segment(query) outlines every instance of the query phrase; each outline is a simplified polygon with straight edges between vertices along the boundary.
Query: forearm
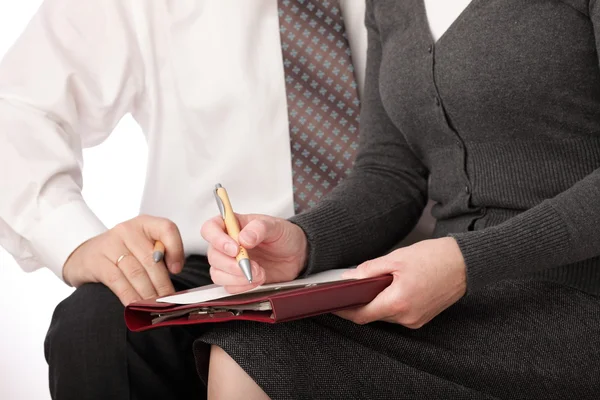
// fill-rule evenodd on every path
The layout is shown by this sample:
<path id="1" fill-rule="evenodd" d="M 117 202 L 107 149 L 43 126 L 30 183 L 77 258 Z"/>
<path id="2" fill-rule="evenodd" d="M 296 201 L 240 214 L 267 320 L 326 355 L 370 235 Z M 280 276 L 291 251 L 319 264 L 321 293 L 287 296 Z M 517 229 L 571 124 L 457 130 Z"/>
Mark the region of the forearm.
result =
<path id="1" fill-rule="evenodd" d="M 414 228 L 426 204 L 426 194 L 425 181 L 415 176 L 392 180 L 372 171 L 358 171 L 337 187 L 330 198 L 324 200 L 309 212 L 294 217 L 290 220 L 299 225 L 307 236 L 310 249 L 306 273 L 312 273 L 329 269 L 355 265 L 363 261 L 380 255 L 395 245 Z"/>
<path id="2" fill-rule="evenodd" d="M 45 266 L 51 269 L 58 277 L 62 279 L 62 267 L 69 254 L 84 241 L 105 231 L 105 227 L 85 203 L 81 194 L 82 179 L 80 166 L 81 160 L 81 149 L 74 149 L 68 135 L 54 122 L 35 113 L 26 106 L 0 99 L 0 125 L 3 131 L 0 135 L 0 167 L 1 175 L 0 218 L 4 223 L 0 228 L 0 244 L 15 257 L 16 261 L 26 270 L 33 270 Z"/>
<path id="3" fill-rule="evenodd" d="M 474 290 L 488 284 L 505 278 L 521 276 L 531 273 L 600 256 L 600 236 L 597 231 L 600 226 L 600 205 L 597 200 L 600 196 L 600 169 L 595 171 L 566 191 L 555 197 L 546 201 L 499 225 L 478 231 L 452 234 L 459 244 L 467 265 L 467 278 L 469 290 Z"/>
<path id="4" fill-rule="evenodd" d="M 319 203 L 314 210 L 290 219 L 303 229 L 307 236 L 310 248 L 309 259 L 306 272 L 310 273 L 333 268 L 352 265 L 382 254 L 409 233 L 416 224 L 426 204 L 428 169 L 411 149 L 404 136 L 390 118 L 383 105 L 380 93 L 379 76 L 382 53 L 380 37 L 372 12 L 372 4 L 368 2 L 365 21 L 368 31 L 368 49 L 365 88 L 361 104 L 359 149 L 352 174 L 347 178 L 328 196 Z"/>
<path id="5" fill-rule="evenodd" d="M 82 183 L 83 148 L 96 145 L 108 137 L 119 120 L 132 109 L 143 84 L 142 65 L 135 37 L 124 19 L 129 17 L 128 5 L 117 0 L 85 3 L 74 0 L 45 0 L 24 31 L 2 59 L 0 71 L 0 242 L 27 271 L 47 265 L 61 278 L 63 263 L 73 250 L 86 240 L 107 230 L 85 203 L 81 193 Z"/>

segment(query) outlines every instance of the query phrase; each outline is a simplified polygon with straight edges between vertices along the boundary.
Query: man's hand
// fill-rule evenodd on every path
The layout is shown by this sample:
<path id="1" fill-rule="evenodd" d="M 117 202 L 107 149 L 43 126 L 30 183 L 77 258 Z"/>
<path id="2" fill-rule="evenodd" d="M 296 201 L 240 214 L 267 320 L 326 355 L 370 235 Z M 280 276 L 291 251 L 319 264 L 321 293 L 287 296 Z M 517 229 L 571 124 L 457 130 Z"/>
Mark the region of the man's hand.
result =
<path id="1" fill-rule="evenodd" d="M 181 271 L 184 259 L 183 243 L 177 225 L 166 219 L 148 216 L 139 216 L 120 224 L 108 231 L 85 242 L 72 253 L 63 268 L 63 279 L 72 286 L 77 287 L 89 282 L 101 282 L 115 293 L 125 306 L 136 300 L 172 294 L 174 289 L 169 276 L 169 271 L 175 275 Z M 156 240 L 160 240 L 165 246 L 165 262 L 155 263 L 153 259 L 153 248 Z M 122 255 L 127 255 L 117 262 Z"/>
<path id="2" fill-rule="evenodd" d="M 338 316 L 360 324 L 364 324 L 379 320 L 400 324 L 413 329 L 421 327 L 461 298 L 466 293 L 466 266 L 461 252 L 454 238 L 443 238 L 423 241 L 407 247 L 396 250 L 382 257 L 363 263 L 353 270 L 345 274 L 345 278 L 364 278 L 388 274 L 392 274 L 394 278 L 392 284 L 367 305 L 359 308 L 337 312 Z"/>

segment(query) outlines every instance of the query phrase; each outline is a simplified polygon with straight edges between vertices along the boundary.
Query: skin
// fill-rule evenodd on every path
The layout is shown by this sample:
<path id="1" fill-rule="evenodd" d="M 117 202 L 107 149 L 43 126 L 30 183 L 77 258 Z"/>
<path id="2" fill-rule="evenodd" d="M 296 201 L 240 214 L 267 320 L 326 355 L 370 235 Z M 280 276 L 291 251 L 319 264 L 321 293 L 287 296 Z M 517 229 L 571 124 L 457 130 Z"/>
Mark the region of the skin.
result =
<path id="1" fill-rule="evenodd" d="M 269 399 L 268 395 L 264 392 L 242 368 L 221 348 L 213 345 L 211 348 L 211 355 L 209 367 L 208 386 L 207 398 L 211 400 L 214 399 L 223 399 L 258 400 Z"/>
<path id="2" fill-rule="evenodd" d="M 76 288 L 88 282 L 99 282 L 107 286 L 120 300 L 125 306 L 137 300 L 169 295 L 175 292 L 168 273 L 178 274 L 183 267 L 184 253 L 182 240 L 178 229 L 174 223 L 166 219 L 143 215 L 119 224 L 104 233 L 85 242 L 70 255 L 63 268 L 63 277 L 66 283 Z M 165 244 L 165 260 L 158 263 L 154 262 L 152 255 L 156 239 Z M 129 254 L 118 263 L 119 256 Z"/>

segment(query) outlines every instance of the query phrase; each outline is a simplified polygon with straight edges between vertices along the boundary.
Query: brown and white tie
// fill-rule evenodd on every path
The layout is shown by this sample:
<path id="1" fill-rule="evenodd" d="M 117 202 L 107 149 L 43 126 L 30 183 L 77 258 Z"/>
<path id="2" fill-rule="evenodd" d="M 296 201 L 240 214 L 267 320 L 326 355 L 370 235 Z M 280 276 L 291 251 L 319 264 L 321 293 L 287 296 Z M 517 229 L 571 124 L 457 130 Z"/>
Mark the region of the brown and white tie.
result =
<path id="1" fill-rule="evenodd" d="M 312 207 L 351 171 L 358 146 L 359 114 L 360 104 L 352 59 L 339 1 L 325 0 L 278 0 L 279 18 L 287 97 L 291 146 L 295 212 L 299 213 Z"/>

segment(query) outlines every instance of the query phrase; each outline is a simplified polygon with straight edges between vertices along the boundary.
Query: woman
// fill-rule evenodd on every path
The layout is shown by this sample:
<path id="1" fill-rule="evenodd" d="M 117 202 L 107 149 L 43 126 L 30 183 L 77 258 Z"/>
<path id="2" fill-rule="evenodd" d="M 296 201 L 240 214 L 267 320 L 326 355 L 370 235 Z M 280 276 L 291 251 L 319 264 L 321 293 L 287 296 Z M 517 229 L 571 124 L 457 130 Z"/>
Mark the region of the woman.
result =
<path id="1" fill-rule="evenodd" d="M 194 349 L 201 367 L 210 345 L 209 394 L 222 399 L 235 392 L 247 398 L 277 398 L 532 399 L 597 398 L 600 385 L 600 236 L 596 232 L 600 219 L 600 73 L 595 32 L 600 30 L 600 0 L 549 1 L 502 0 L 498 1 L 473 0 L 442 34 L 431 27 L 423 0 L 368 0 L 366 22 L 369 34 L 368 68 L 361 113 L 361 146 L 353 174 L 315 208 L 288 221 L 267 216 L 241 215 L 241 244 L 250 249 L 256 285 L 285 280 L 331 268 L 360 264 L 348 277 L 358 278 L 390 273 L 395 277 L 392 285 L 364 308 L 274 326 L 256 323 L 221 324 L 199 338 Z M 213 280 L 235 292 L 249 287 L 225 244 L 232 243 L 217 218 L 206 223 L 202 234 L 211 244 L 209 255 Z M 384 254 L 413 228 L 429 197 L 437 203 L 432 211 L 438 222 L 432 239 Z"/>

